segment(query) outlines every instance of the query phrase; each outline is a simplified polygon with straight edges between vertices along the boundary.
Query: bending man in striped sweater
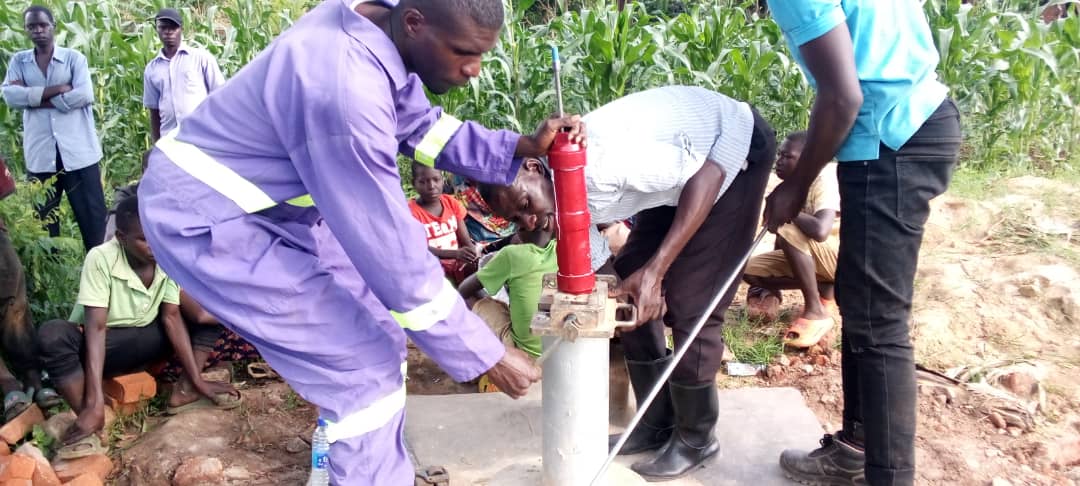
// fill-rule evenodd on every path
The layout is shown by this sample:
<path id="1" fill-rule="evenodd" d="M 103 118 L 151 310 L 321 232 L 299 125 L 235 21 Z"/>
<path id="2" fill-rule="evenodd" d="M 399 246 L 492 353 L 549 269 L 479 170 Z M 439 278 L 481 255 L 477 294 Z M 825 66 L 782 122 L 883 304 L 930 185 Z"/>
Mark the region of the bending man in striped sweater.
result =
<path id="1" fill-rule="evenodd" d="M 738 257 L 750 247 L 758 223 L 764 191 L 776 152 L 775 132 L 750 105 L 702 88 L 669 86 L 632 94 L 599 108 L 585 117 L 589 140 L 586 180 L 593 225 L 635 218 L 633 229 L 613 265 L 623 280 L 618 290 L 632 299 L 639 307 L 639 328 L 621 334 L 634 393 L 643 398 L 671 359 L 664 334 L 664 324 L 672 328 L 676 346 L 683 346 L 689 332 L 722 283 L 723 276 L 737 270 Z M 650 480 L 666 480 L 686 474 L 720 451 L 713 430 L 719 411 L 714 381 L 723 350 L 721 329 L 724 313 L 736 292 L 731 288 L 672 375 L 666 390 L 656 399 L 623 449 L 624 455 L 663 448 L 654 458 L 633 464 L 633 469 Z M 553 184 L 539 160 L 526 159 L 511 186 L 481 186 L 481 193 L 497 214 L 529 230 L 555 225 Z M 607 258 L 593 256 L 594 269 Z"/>

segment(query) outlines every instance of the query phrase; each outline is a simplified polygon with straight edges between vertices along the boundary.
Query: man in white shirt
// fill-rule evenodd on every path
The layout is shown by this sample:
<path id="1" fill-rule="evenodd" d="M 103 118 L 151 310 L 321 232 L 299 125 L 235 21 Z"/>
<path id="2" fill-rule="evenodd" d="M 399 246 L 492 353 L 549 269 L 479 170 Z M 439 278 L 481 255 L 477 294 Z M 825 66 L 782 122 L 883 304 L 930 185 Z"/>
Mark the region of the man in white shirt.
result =
<path id="1" fill-rule="evenodd" d="M 210 93 L 223 85 L 225 79 L 214 56 L 202 48 L 189 45 L 183 41 L 183 21 L 179 12 L 171 8 L 162 8 L 155 17 L 156 28 L 163 47 L 145 68 L 143 104 L 150 110 L 151 138 L 156 142 L 162 135 L 177 127 L 184 117 L 191 113 Z"/>
<path id="2" fill-rule="evenodd" d="M 639 328 L 621 334 L 632 384 L 638 397 L 644 397 L 671 359 L 662 326 L 671 326 L 676 346 L 684 346 L 687 335 L 728 274 L 739 271 L 737 259 L 749 249 L 761 216 L 762 199 L 776 150 L 775 131 L 749 105 L 703 88 L 670 86 L 632 94 L 601 107 L 585 116 L 589 140 L 586 180 L 589 207 L 594 225 L 636 217 L 628 239 L 613 264 L 622 281 L 618 293 L 629 296 L 639 309 Z M 683 475 L 715 455 L 720 449 L 713 432 L 719 409 L 714 381 L 723 350 L 721 329 L 725 312 L 737 289 L 731 287 L 672 375 L 667 388 L 654 402 L 621 452 L 627 455 L 660 448 L 656 457 L 633 464 L 633 469 L 647 479 L 664 480 Z M 527 158 L 511 186 L 481 186 L 481 194 L 496 213 L 527 229 L 555 225 L 553 185 L 542 162 Z M 604 259 L 594 258 L 594 267 Z"/>

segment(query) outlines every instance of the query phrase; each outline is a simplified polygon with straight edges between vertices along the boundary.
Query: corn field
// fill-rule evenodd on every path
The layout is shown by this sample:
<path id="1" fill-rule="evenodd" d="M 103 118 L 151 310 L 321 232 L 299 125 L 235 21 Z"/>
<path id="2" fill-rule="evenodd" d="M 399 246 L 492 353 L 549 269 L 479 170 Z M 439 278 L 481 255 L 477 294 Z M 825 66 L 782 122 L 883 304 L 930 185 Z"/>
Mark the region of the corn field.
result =
<path id="1" fill-rule="evenodd" d="M 611 0 L 507 0 L 507 27 L 498 46 L 488 57 L 481 76 L 465 87 L 432 99 L 460 118 L 477 120 L 487 125 L 529 131 L 555 108 L 548 45 L 558 45 L 562 55 L 564 97 L 567 111 L 584 112 L 628 93 L 671 83 L 705 86 L 753 103 L 781 133 L 804 128 L 813 95 L 786 48 L 780 30 L 754 0 L 649 0 L 629 3 L 619 12 Z M 1032 0 L 981 0 L 972 5 L 956 0 L 925 0 L 925 7 L 942 59 L 939 72 L 964 114 L 965 144 L 962 163 L 970 170 L 1002 173 L 1075 171 L 1080 158 L 1077 153 L 1080 84 L 1080 19 L 1074 16 L 1046 25 Z M 88 58 L 95 86 L 97 127 L 106 154 L 102 166 L 107 192 L 138 177 L 140 155 L 149 145 L 148 114 L 141 104 L 143 68 L 160 47 L 151 17 L 162 6 L 178 7 L 185 15 L 185 38 L 215 54 L 226 76 L 233 74 L 318 0 L 180 0 L 45 1 L 57 17 L 57 44 L 81 50 Z M 25 185 L 24 195 L 0 202 L 0 216 L 23 235 L 17 241 L 43 251 L 19 250 L 34 279 L 32 301 L 67 292 L 73 300 L 78 259 L 62 259 L 68 245 L 56 244 L 26 226 L 34 224 L 22 207 L 42 190 Z M 31 47 L 22 29 L 24 3 L 5 1 L 0 7 L 0 62 L 5 68 L 13 52 Z M 23 172 L 20 113 L 0 107 L 0 151 L 16 174 Z M 35 319 L 56 317 L 54 308 L 35 308 Z M 51 269 L 67 281 L 50 281 L 43 269 Z M 69 235 L 75 235 L 68 214 L 61 213 Z"/>

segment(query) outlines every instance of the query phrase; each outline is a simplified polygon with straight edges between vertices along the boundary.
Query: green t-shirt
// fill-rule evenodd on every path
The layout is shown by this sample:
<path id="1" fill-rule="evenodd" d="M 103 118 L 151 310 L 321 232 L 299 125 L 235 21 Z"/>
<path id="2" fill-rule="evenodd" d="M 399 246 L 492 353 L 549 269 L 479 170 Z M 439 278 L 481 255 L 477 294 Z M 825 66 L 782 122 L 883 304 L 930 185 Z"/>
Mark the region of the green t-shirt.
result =
<path id="1" fill-rule="evenodd" d="M 169 278 L 160 267 L 155 267 L 155 275 L 148 289 L 132 269 L 120 244 L 115 238 L 90 250 L 87 255 L 82 272 L 77 300 L 69 321 L 83 325 L 85 315 L 84 306 L 108 308 L 107 327 L 143 327 L 157 319 L 161 303 L 179 304 L 179 288 L 176 282 Z"/>
<path id="2" fill-rule="evenodd" d="M 511 320 L 511 333 L 513 341 L 518 348 L 534 356 L 539 356 L 542 351 L 541 338 L 532 334 L 530 330 L 531 320 L 537 311 L 542 288 L 543 274 L 557 272 L 556 242 L 553 238 L 546 247 L 542 248 L 532 244 L 520 244 L 507 246 L 500 251 L 478 271 L 477 277 L 488 293 L 495 294 L 505 285 L 508 291 Z"/>

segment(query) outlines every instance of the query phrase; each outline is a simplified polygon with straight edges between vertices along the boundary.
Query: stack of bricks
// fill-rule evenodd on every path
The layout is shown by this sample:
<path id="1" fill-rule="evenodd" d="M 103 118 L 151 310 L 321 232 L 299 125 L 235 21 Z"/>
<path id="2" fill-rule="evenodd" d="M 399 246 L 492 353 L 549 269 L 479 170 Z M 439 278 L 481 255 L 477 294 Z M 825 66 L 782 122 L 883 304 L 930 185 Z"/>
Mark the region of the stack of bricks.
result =
<path id="1" fill-rule="evenodd" d="M 137 411 L 142 401 L 153 398 L 156 394 L 156 383 L 153 377 L 145 372 L 141 372 L 112 378 L 105 381 L 103 385 L 106 405 L 112 408 L 118 415 L 129 415 Z"/>
<path id="2" fill-rule="evenodd" d="M 0 456 L 0 486 L 104 486 L 104 480 L 112 470 L 112 462 L 108 457 L 103 455 L 92 456 L 70 462 L 62 471 L 59 464 L 55 471 L 48 463 L 25 454 L 16 453 L 12 455 Z"/>

